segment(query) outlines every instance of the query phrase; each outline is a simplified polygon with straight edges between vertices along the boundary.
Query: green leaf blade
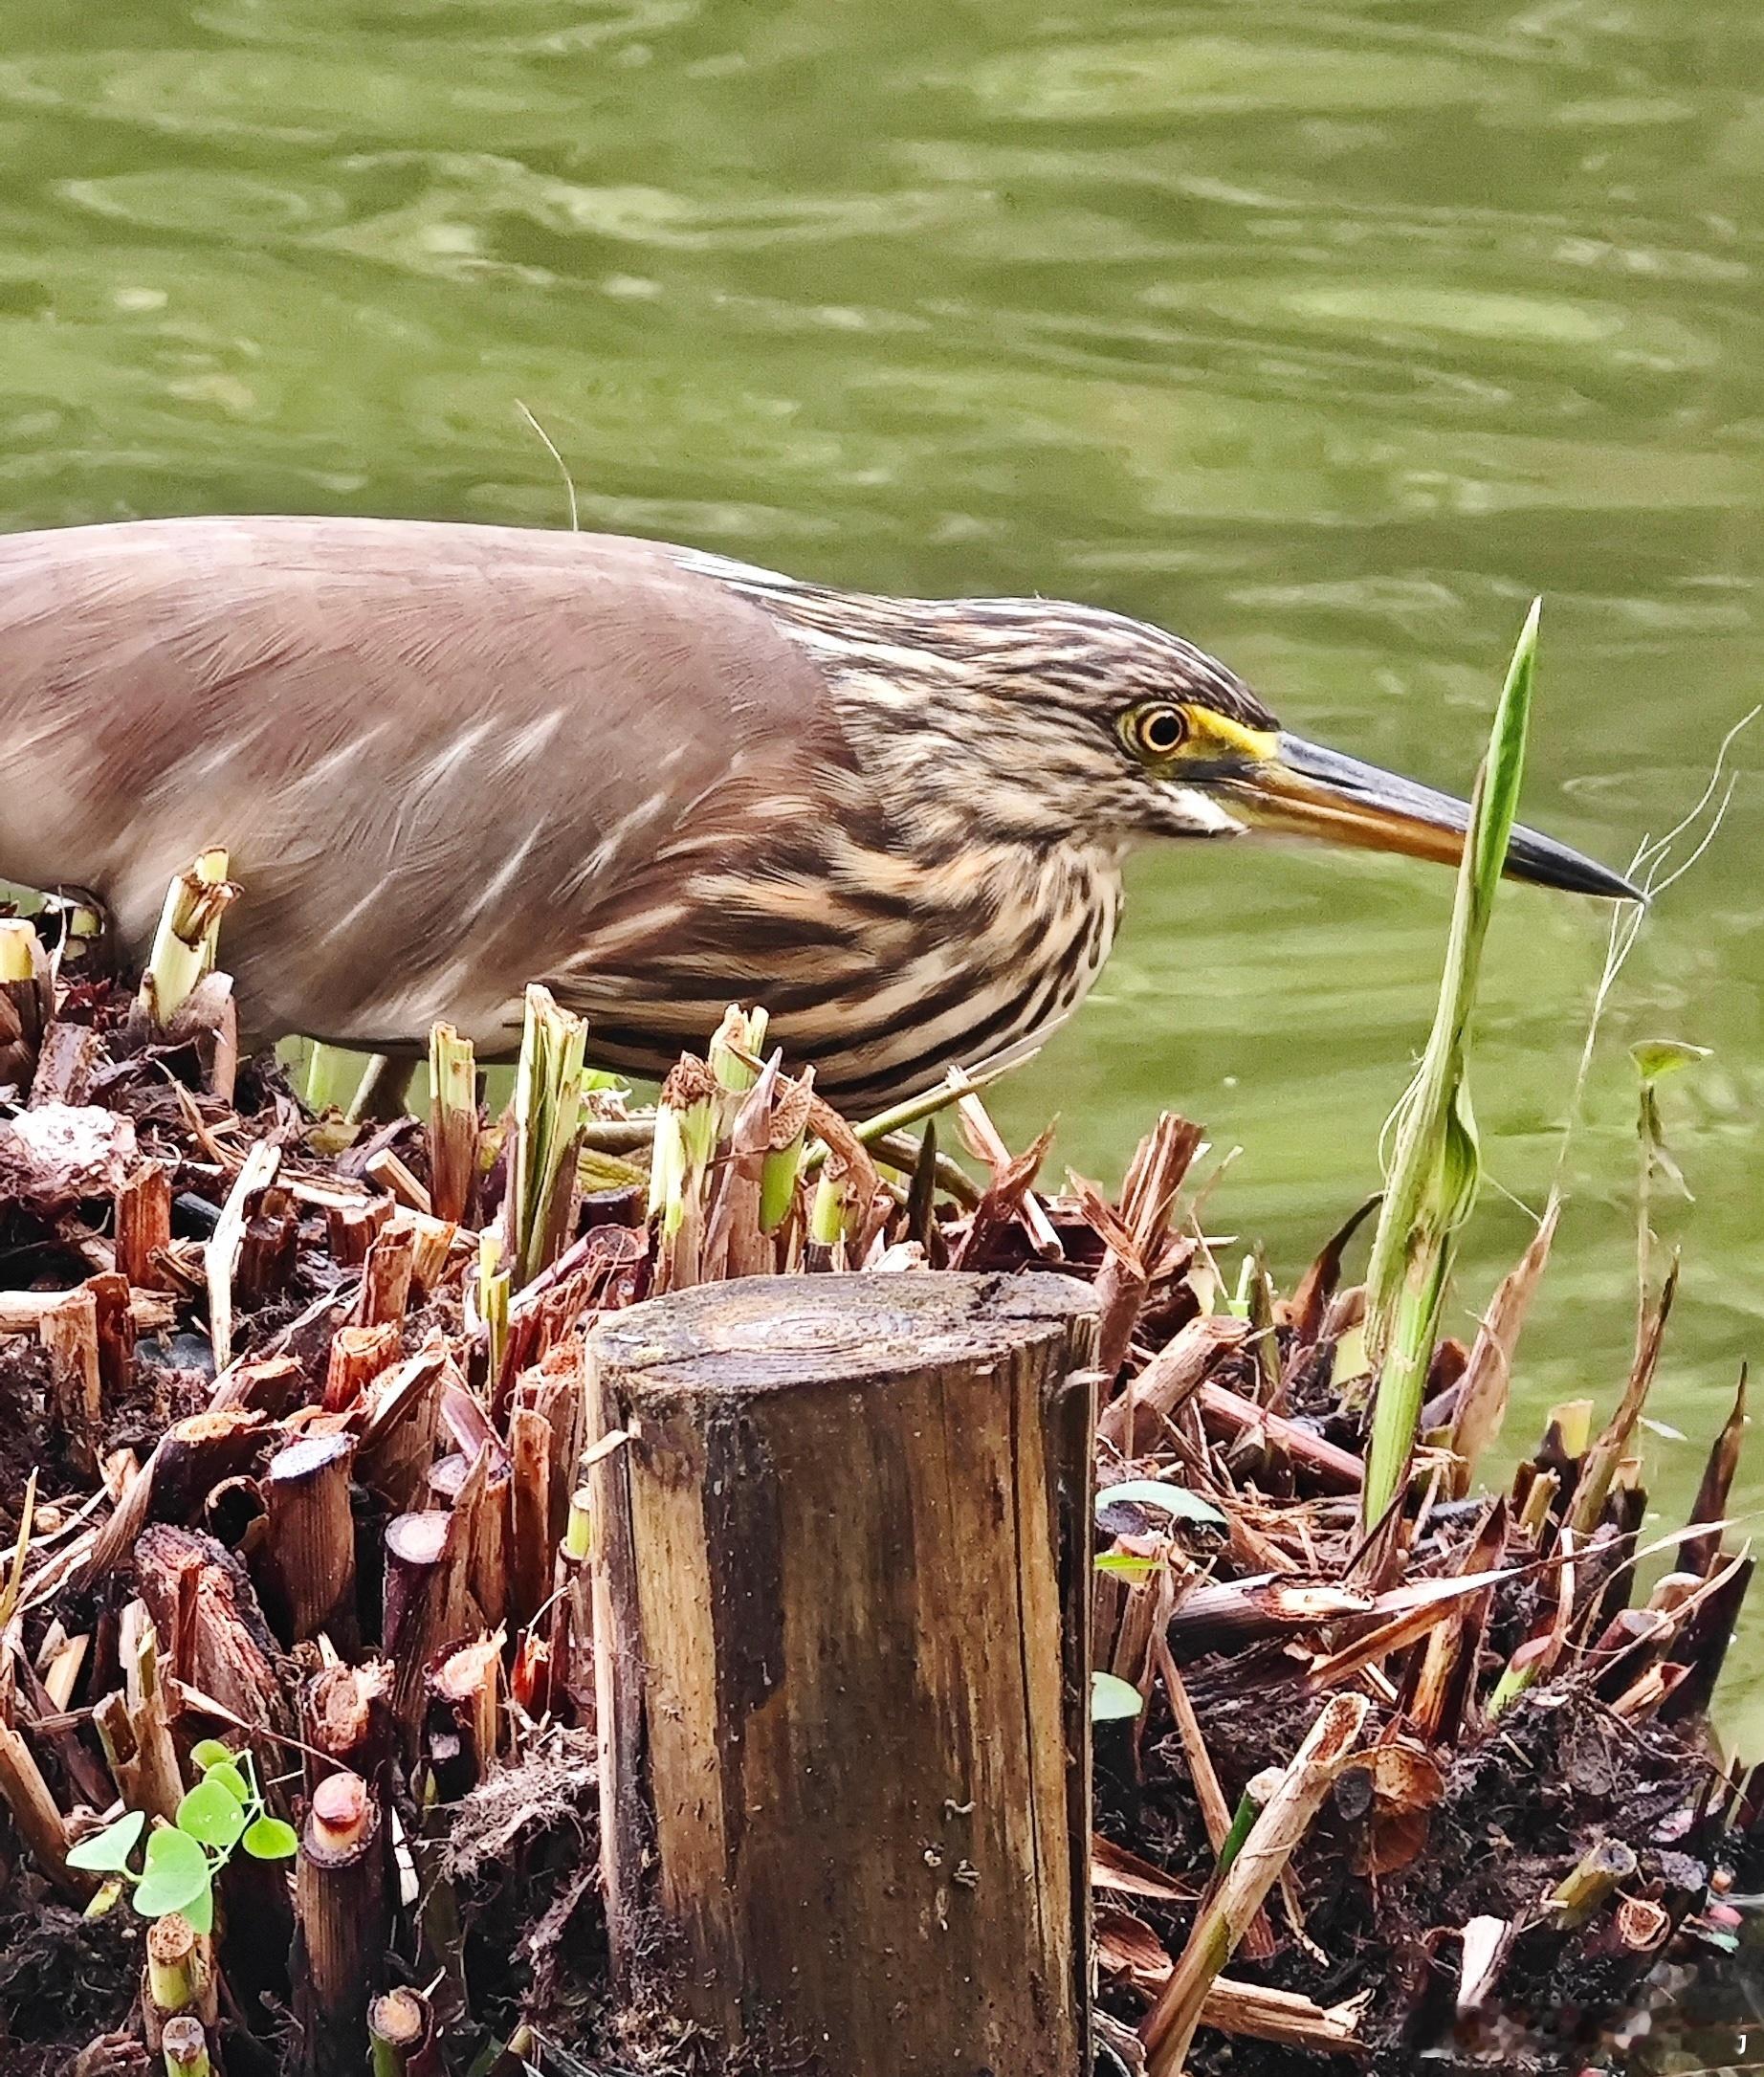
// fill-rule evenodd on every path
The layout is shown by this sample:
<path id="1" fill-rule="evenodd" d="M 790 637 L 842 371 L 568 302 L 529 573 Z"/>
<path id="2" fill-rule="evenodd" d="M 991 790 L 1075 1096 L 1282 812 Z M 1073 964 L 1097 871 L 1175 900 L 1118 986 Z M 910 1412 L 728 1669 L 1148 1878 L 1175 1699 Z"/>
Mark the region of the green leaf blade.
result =
<path id="1" fill-rule="evenodd" d="M 157 1918 L 176 1911 L 187 1916 L 210 1888 L 210 1869 L 208 1856 L 196 1840 L 181 1829 L 169 1827 L 154 1830 L 147 1842 L 145 1870 L 134 1892 L 135 1909 L 144 1917 Z"/>
<path id="2" fill-rule="evenodd" d="M 1677 1040 L 1664 1039 L 1639 1042 L 1630 1047 L 1630 1055 L 1643 1083 L 1649 1083 L 1711 1057 L 1711 1049 Z"/>
<path id="3" fill-rule="evenodd" d="M 1534 679 L 1540 601 L 1534 601 L 1510 661 L 1494 718 L 1488 751 L 1476 778 L 1435 1017 L 1420 1068 L 1397 1110 L 1392 1162 L 1367 1275 L 1366 1345 L 1377 1385 L 1362 1506 L 1367 1529 L 1380 1518 L 1400 1488 L 1409 1462 L 1454 1252 L 1454 1236 L 1472 1210 L 1480 1182 L 1480 1153 L 1466 1082 L 1467 1041 L 1487 929 L 1505 864 L 1519 800 Z"/>
<path id="4" fill-rule="evenodd" d="M 1092 1723 L 1130 1720 L 1138 1717 L 1143 1707 L 1143 1698 L 1133 1685 L 1110 1673 L 1093 1670 L 1091 1676 L 1091 1714 Z"/>
<path id="5" fill-rule="evenodd" d="M 1159 1480 L 1138 1479 L 1122 1482 L 1100 1491 L 1095 1498 L 1098 1514 L 1111 1506 L 1123 1503 L 1160 1509 L 1173 1519 L 1202 1523 L 1226 1530 L 1230 1526 L 1224 1513 L 1215 1505 L 1186 1488 Z"/>
<path id="6" fill-rule="evenodd" d="M 268 1861 L 289 1859 L 298 1851 L 298 1837 L 292 1826 L 278 1819 L 265 1816 L 257 1819 L 243 1834 L 241 1842 L 244 1850 L 254 1859 Z"/>
<path id="7" fill-rule="evenodd" d="M 212 1772 L 184 1796 L 176 1814 L 176 1828 L 202 1847 L 222 1856 L 230 1853 L 247 1825 L 246 1812 L 238 1797 Z"/>
<path id="8" fill-rule="evenodd" d="M 67 1854 L 68 1866 L 89 1872 L 122 1873 L 145 1825 L 145 1814 L 139 1811 L 129 1811 L 103 1830 L 75 1845 Z"/>

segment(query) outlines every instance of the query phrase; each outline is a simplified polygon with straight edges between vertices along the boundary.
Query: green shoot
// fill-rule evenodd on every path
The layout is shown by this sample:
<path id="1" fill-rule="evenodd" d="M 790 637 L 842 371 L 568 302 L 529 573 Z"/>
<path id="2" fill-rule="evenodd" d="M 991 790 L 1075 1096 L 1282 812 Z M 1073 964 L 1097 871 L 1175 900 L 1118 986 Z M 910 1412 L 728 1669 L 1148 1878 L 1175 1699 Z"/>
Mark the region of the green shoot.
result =
<path id="1" fill-rule="evenodd" d="M 0 918 L 0 985 L 32 983 L 36 971 L 36 934 L 31 923 L 21 918 Z"/>
<path id="2" fill-rule="evenodd" d="M 561 1007 L 546 988 L 535 983 L 526 990 L 526 1012 L 514 1097 L 514 1145 L 508 1197 L 508 1229 L 516 1288 L 524 1289 L 562 1249 L 574 1213 L 586 1021 Z"/>
<path id="3" fill-rule="evenodd" d="M 503 1247 L 494 1228 L 486 1228 L 479 1236 L 477 1309 L 485 1326 L 487 1340 L 487 1375 L 493 1394 L 500 1376 L 509 1340 L 510 1322 L 511 1275 L 503 1266 Z"/>
<path id="4" fill-rule="evenodd" d="M 225 849 L 209 848 L 199 853 L 192 866 L 171 881 L 139 995 L 140 1009 L 151 1025 L 163 1028 L 215 963 L 219 923 L 226 909 L 240 891 L 228 879 L 229 856 Z"/>
<path id="5" fill-rule="evenodd" d="M 166 2077 L 212 2077 L 214 2066 L 208 2050 L 206 2035 L 201 2022 L 192 2016 L 185 2015 L 169 2020 L 165 2026 L 160 2040 Z"/>
<path id="6" fill-rule="evenodd" d="M 134 1909 L 143 1917 L 157 1919 L 177 1913 L 200 1935 L 211 1932 L 213 1917 L 213 1878 L 238 1849 L 258 1860 L 287 1860 L 298 1848 L 292 1827 L 267 1813 L 250 1751 L 235 1754 L 216 1740 L 204 1740 L 193 1749 L 190 1759 L 202 1770 L 202 1779 L 183 1797 L 173 1823 L 148 1832 L 141 1869 L 131 1864 L 147 1822 L 143 1812 L 131 1810 L 69 1851 L 69 1866 L 113 1878 L 132 1888 Z"/>
<path id="7" fill-rule="evenodd" d="M 1478 774 L 1460 872 L 1437 1013 L 1421 1067 L 1397 1112 L 1394 1154 L 1368 1271 L 1366 1340 L 1377 1386 L 1362 1516 L 1368 1530 L 1382 1517 L 1407 1473 L 1458 1231 L 1472 1207 L 1480 1177 L 1478 1141 L 1466 1081 L 1467 1040 L 1485 938 L 1518 802 L 1533 678 L 1540 602 L 1534 602 L 1513 654 L 1495 717 L 1488 753 Z"/>
<path id="8" fill-rule="evenodd" d="M 401 1986 L 373 2000 L 368 2013 L 368 2032 L 371 2050 L 372 2077 L 407 2077 L 419 2060 L 428 2068 L 431 2060 L 426 2052 L 431 2045 L 433 2019 L 427 1998 L 412 1990 Z"/>
<path id="9" fill-rule="evenodd" d="M 717 1143 L 723 1104 L 729 1094 L 706 1066 L 690 1055 L 680 1059 L 663 1085 L 657 1104 L 652 1152 L 650 1211 L 660 1219 L 656 1287 L 661 1291 L 697 1284 L 706 1208 L 707 1178 Z"/>
<path id="10" fill-rule="evenodd" d="M 592 1554 L 592 1504 L 589 1490 L 582 1487 L 572 1494 L 567 1516 L 565 1533 L 562 1542 L 562 1557 L 572 1565 L 585 1564 Z"/>
<path id="11" fill-rule="evenodd" d="M 831 1249 L 838 1247 L 845 1236 L 848 1210 L 847 1195 L 841 1182 L 823 1172 L 819 1179 L 811 1204 L 807 1237 L 813 1245 Z"/>
<path id="12" fill-rule="evenodd" d="M 1231 1825 L 1216 1855 L 1215 1882 L 1229 1873 L 1266 1803 L 1279 1783 L 1281 1769 L 1271 1767 L 1257 1775 L 1246 1787 L 1232 1819 Z"/>
<path id="13" fill-rule="evenodd" d="M 315 1117 L 334 1111 L 344 1116 L 356 1108 L 356 1098 L 363 1083 L 368 1056 L 319 1041 L 308 1041 L 303 1082 L 303 1102 Z"/>
<path id="14" fill-rule="evenodd" d="M 795 1202 L 798 1178 L 801 1170 L 806 1138 L 805 1109 L 804 1122 L 783 1147 L 768 1150 L 761 1167 L 760 1223 L 761 1231 L 769 1235 L 777 1232 L 788 1217 Z"/>
<path id="15" fill-rule="evenodd" d="M 744 1012 L 739 1005 L 730 1005 L 707 1050 L 708 1064 L 719 1088 L 733 1096 L 743 1095 L 755 1086 L 760 1075 L 752 1063 L 762 1053 L 769 1019 L 763 1006 Z"/>
<path id="16" fill-rule="evenodd" d="M 1653 1185 L 1657 1176 L 1668 1182 L 1687 1202 L 1693 1196 L 1666 1141 L 1657 1088 L 1662 1079 L 1709 1056 L 1709 1049 L 1673 1040 L 1641 1041 L 1630 1049 L 1639 1082 L 1638 1118 L 1639 1162 L 1637 1204 L 1637 1347 L 1643 1345 L 1650 1305 L 1651 1280 Z"/>

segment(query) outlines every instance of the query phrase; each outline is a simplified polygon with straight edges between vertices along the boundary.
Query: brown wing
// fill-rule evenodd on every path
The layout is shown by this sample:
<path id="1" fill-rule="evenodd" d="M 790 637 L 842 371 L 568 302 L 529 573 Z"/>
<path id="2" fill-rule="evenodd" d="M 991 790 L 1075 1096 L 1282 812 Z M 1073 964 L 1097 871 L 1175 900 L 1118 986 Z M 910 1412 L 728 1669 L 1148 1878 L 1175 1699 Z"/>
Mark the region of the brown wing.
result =
<path id="1" fill-rule="evenodd" d="M 137 947 L 150 935 L 167 878 L 205 843 L 226 844 L 247 896 L 229 917 L 226 944 L 247 1026 L 258 1037 L 303 1029 L 340 1040 L 421 1042 L 433 1016 L 451 1014 L 486 1045 L 507 1044 L 509 1016 L 525 978 L 567 967 L 588 918 L 653 876 L 657 854 L 737 798 L 812 796 L 818 772 L 847 761 L 820 672 L 759 610 L 655 544 L 604 536 L 364 519 L 249 518 L 156 521 L 11 536 L 0 542 L 0 877 L 91 888 Z"/>

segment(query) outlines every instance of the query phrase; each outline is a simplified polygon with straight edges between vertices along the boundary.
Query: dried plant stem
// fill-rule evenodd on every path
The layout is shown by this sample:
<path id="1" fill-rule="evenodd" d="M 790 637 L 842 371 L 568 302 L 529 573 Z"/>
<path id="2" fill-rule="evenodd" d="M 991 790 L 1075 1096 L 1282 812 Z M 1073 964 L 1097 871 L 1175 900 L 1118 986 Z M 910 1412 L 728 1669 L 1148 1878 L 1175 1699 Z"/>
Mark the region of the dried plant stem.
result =
<path id="1" fill-rule="evenodd" d="M 1603 1905 L 1620 1884 L 1629 1880 L 1636 1874 L 1637 1859 L 1633 1849 L 1621 1840 L 1609 1839 L 1596 1843 L 1553 1891 L 1548 1902 L 1563 1925 L 1571 1927 L 1584 1923 Z"/>
<path id="2" fill-rule="evenodd" d="M 1221 1786 L 1200 1723 L 1168 1644 L 1167 1635 L 1160 1631 L 1154 1644 L 1154 1654 L 1179 1731 L 1207 1834 L 1222 1874 L 1226 1867 L 1226 1849 L 1233 1828 L 1233 1816 Z M 1254 1958 L 1266 1960 L 1273 1954 L 1276 1941 L 1264 1913 L 1258 1911 L 1245 1934 L 1245 1945 Z"/>
<path id="3" fill-rule="evenodd" d="M 465 1222 L 474 1195 L 479 1134 L 475 1058 L 473 1044 L 444 1023 L 431 1029 L 430 1051 L 431 1092 L 429 1134 L 431 1210 L 443 1221 Z"/>
<path id="4" fill-rule="evenodd" d="M 1371 1705 L 1363 1694 L 1346 1693 L 1334 1696 L 1323 1708 L 1212 1897 L 1201 1912 L 1170 1979 L 1139 2029 L 1147 2051 L 1147 2077 L 1180 2077 L 1209 1988 L 1218 1978 L 1315 1815 L 1330 1787 L 1352 1754 Z"/>
<path id="5" fill-rule="evenodd" d="M 522 1288 L 553 1261 L 564 1244 L 575 1208 L 586 1022 L 559 1005 L 548 990 L 535 983 L 527 989 L 525 1021 L 514 1099 L 514 1146 L 510 1176 L 507 1226 L 516 1288 Z"/>
<path id="6" fill-rule="evenodd" d="M 10 1811 L 15 1830 L 45 1875 L 66 1895 L 82 1902 L 94 1886 L 90 1878 L 70 1867 L 66 1856 L 70 1845 L 63 1817 L 28 1745 L 11 1725 L 0 1721 L 0 1799 Z"/>
<path id="7" fill-rule="evenodd" d="M 367 2006 L 385 1968 L 389 1903 L 380 1808 L 368 1784 L 352 1773 L 337 1772 L 321 1780 L 312 1796 L 297 1868 L 297 1910 L 302 1936 L 300 2003 L 311 2077 L 329 2077 L 329 2071 L 359 2067 L 365 2041 Z"/>

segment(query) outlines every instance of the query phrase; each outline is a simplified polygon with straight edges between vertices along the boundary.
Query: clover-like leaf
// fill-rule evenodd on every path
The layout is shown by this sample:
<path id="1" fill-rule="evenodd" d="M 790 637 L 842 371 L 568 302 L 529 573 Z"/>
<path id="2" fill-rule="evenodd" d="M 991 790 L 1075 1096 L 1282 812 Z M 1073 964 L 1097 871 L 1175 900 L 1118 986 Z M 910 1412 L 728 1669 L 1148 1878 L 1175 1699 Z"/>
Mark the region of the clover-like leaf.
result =
<path id="1" fill-rule="evenodd" d="M 1106 1488 L 1097 1493 L 1096 1507 L 1099 1516 L 1106 1509 L 1120 1503 L 1158 1508 L 1175 1519 L 1203 1523 L 1224 1529 L 1229 1526 L 1224 1514 L 1209 1501 L 1180 1486 L 1158 1480 L 1136 1479 Z"/>
<path id="2" fill-rule="evenodd" d="M 120 1873 L 126 1870 L 128 1860 L 145 1825 L 145 1814 L 139 1811 L 129 1811 L 102 1830 L 74 1846 L 67 1854 L 68 1866 L 90 1872 Z"/>
<path id="3" fill-rule="evenodd" d="M 1710 1049 L 1680 1041 L 1667 1039 L 1639 1042 L 1631 1047 L 1631 1057 L 1643 1082 L 1652 1082 L 1710 1056 Z"/>
<path id="4" fill-rule="evenodd" d="M 223 1856 L 230 1853 L 247 1825 L 246 1814 L 240 1800 L 226 1783 L 210 1773 L 183 1798 L 176 1812 L 176 1828 L 200 1845 Z"/>
<path id="5" fill-rule="evenodd" d="M 209 1738 L 200 1741 L 192 1747 L 190 1757 L 192 1763 L 205 1773 L 216 1766 L 233 1764 L 235 1756 L 232 1749 L 218 1739 Z"/>
<path id="6" fill-rule="evenodd" d="M 1130 1720 L 1138 1716 L 1143 1707 L 1143 1700 L 1138 1690 L 1126 1681 L 1106 1672 L 1092 1671 L 1091 1714 L 1093 1722 Z"/>
<path id="7" fill-rule="evenodd" d="M 205 1775 L 205 1782 L 220 1786 L 232 1795 L 241 1807 L 248 1810 L 255 1798 L 242 1769 L 232 1762 L 221 1762 L 208 1769 Z"/>
<path id="8" fill-rule="evenodd" d="M 144 1917 L 157 1918 L 178 1911 L 188 1917 L 210 1889 L 210 1870 L 208 1857 L 198 1841 L 182 1829 L 167 1827 L 153 1831 L 147 1840 L 145 1870 L 134 1892 L 134 1907 Z"/>
<path id="9" fill-rule="evenodd" d="M 264 1816 L 258 1818 L 245 1832 L 240 1842 L 245 1851 L 254 1858 L 266 1861 L 291 1858 L 298 1850 L 298 1837 L 292 1826 L 278 1819 Z"/>
<path id="10" fill-rule="evenodd" d="M 206 1936 L 213 1932 L 214 1895 L 211 1880 L 209 1887 L 205 1888 L 198 1896 L 186 1906 L 180 1913 L 197 1934 Z"/>

